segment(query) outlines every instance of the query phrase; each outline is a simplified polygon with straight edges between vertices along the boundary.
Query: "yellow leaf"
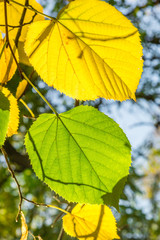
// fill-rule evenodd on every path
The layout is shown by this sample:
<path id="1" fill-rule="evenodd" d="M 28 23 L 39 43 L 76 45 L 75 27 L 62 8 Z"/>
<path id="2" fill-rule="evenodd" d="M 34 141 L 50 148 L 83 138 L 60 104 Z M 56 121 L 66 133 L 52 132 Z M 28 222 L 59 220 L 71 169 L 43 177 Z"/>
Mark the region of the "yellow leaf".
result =
<path id="1" fill-rule="evenodd" d="M 9 36 L 13 38 L 14 39 L 18 31 L 20 24 L 19 24 L 24 8 L 24 7 L 10 1 L 10 3 L 7 3 L 8 24 L 10 26 L 9 29 Z M 34 21 L 44 20 L 44 17 L 39 14 L 37 14 L 32 11 L 28 9 L 27 9 L 24 20 L 23 24 L 25 24 L 22 28 L 21 36 L 19 39 L 20 41 L 24 41 L 26 37 L 26 35 L 28 28 L 29 24 Z M 0 30 L 4 33 L 5 33 L 5 22 L 4 7 L 4 2 L 0 3 L 0 25 L 4 25 L 4 26 L 0 26 Z M 41 5 L 34 0 L 29 0 L 29 5 L 33 6 L 32 7 L 40 12 L 43 12 L 43 9 Z M 16 0 L 16 2 L 21 3 L 19 4 L 25 5 L 25 1 L 27 0 Z"/>
<path id="2" fill-rule="evenodd" d="M 64 229 L 70 236 L 75 237 L 82 240 L 95 240 L 93 239 L 100 240 L 106 240 L 119 239 L 119 237 L 117 234 L 116 222 L 110 208 L 104 205 L 101 205 L 77 204 L 73 209 L 71 213 L 69 213 L 63 217 L 63 225 Z"/>
<path id="3" fill-rule="evenodd" d="M 17 133 L 18 128 L 19 124 L 19 113 L 18 104 L 16 99 L 10 92 L 7 88 L 2 87 L 1 89 L 0 87 L 0 89 L 2 92 L 8 99 L 10 103 L 10 113 L 8 129 L 7 134 L 8 137 L 12 136 L 12 135 Z"/>
<path id="4" fill-rule="evenodd" d="M 143 63 L 142 58 L 142 47 L 140 41 L 138 30 L 134 27 L 130 21 L 111 5 L 103 1 L 95 0 L 76 0 L 69 3 L 60 13 L 57 20 L 49 21 L 49 20 L 33 23 L 30 27 L 26 38 L 25 49 L 32 65 L 44 81 L 49 85 L 74 98 L 82 100 L 93 100 L 100 97 L 108 99 L 123 100 L 131 98 L 135 99 L 135 93 L 141 76 Z"/>
<path id="5" fill-rule="evenodd" d="M 23 80 L 19 83 L 19 84 L 17 88 L 16 95 L 16 97 L 17 99 L 21 98 L 21 97 L 23 94 L 28 84 L 28 83 L 25 79 Z"/>
<path id="6" fill-rule="evenodd" d="M 22 211 L 21 212 L 21 227 L 22 235 L 20 240 L 27 240 L 28 234 L 28 227 L 25 220 L 25 217 Z"/>
<path id="7" fill-rule="evenodd" d="M 18 50 L 19 58 L 19 62 L 29 66 L 31 65 L 29 61 L 29 59 L 26 54 L 24 50 L 24 42 L 20 41 L 18 43 Z"/>
<path id="8" fill-rule="evenodd" d="M 14 74 L 17 68 L 17 66 L 9 48 L 10 47 L 6 48 L 5 45 L 5 39 L 2 39 L 1 32 L 0 35 L 0 83 L 4 83 L 3 84 L 10 80 Z M 17 60 L 19 59 L 18 54 L 18 53 L 15 46 L 13 41 L 11 40 L 10 39 L 10 43 L 12 47 L 12 48 L 17 59 Z"/>

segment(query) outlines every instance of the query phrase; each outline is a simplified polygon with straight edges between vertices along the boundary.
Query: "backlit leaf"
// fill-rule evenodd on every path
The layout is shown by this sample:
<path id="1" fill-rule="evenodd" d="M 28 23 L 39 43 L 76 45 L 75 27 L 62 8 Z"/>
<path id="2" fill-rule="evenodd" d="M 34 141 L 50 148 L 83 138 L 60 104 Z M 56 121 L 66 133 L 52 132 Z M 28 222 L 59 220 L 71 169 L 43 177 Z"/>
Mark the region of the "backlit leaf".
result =
<path id="1" fill-rule="evenodd" d="M 128 140 L 123 132 L 118 125 L 111 119 L 94 108 L 86 106 L 79 106 L 67 112 L 63 113 L 58 116 L 51 114 L 42 114 L 32 126 L 29 130 L 26 136 L 25 141 L 26 148 L 30 158 L 34 170 L 37 176 L 46 183 L 49 187 L 69 201 L 73 201 L 83 203 L 96 203 L 100 204 L 103 203 L 103 196 L 107 193 L 111 193 L 113 188 L 120 179 L 127 175 L 128 175 L 129 167 L 131 163 L 130 145 Z"/>
<path id="2" fill-rule="evenodd" d="M 17 66 L 14 60 L 10 50 L 8 46 L 8 48 L 6 48 L 6 44 L 4 38 L 3 40 L 0 32 L 0 83 L 5 83 L 11 79 L 15 72 L 17 68 Z M 18 61 L 18 53 L 16 49 L 13 41 L 11 39 L 10 42 L 15 55 Z"/>
<path id="3" fill-rule="evenodd" d="M 10 1 L 11 2 L 7 3 L 7 10 L 9 30 L 9 37 L 10 35 L 13 39 L 15 38 L 19 28 L 20 24 L 19 24 L 24 8 L 24 7 Z M 35 13 L 32 11 L 28 9 L 27 8 L 23 24 L 25 24 L 22 28 L 21 36 L 19 40 L 24 41 L 26 37 L 26 35 L 28 28 L 29 24 L 34 21 L 44 20 L 44 17 L 39 14 Z M 0 26 L 0 30 L 4 33 L 5 33 L 5 22 L 4 7 L 4 2 L 0 3 L 0 25 L 4 25 L 4 26 Z M 29 5 L 30 5 L 35 9 L 41 12 L 43 12 L 43 9 L 41 5 L 34 0 L 29 0 Z M 16 2 L 21 3 L 19 4 L 25 5 L 26 0 L 16 0 Z"/>
<path id="4" fill-rule="evenodd" d="M 19 58 L 19 62 L 29 66 L 31 66 L 30 61 L 29 63 L 29 59 L 24 50 L 24 42 L 20 41 L 18 43 L 18 50 Z"/>
<path id="5" fill-rule="evenodd" d="M 10 114 L 9 107 L 10 106 L 9 101 L 5 96 L 0 90 L 0 149 L 4 143 L 7 132 L 9 122 L 9 118 Z"/>
<path id="6" fill-rule="evenodd" d="M 28 84 L 28 83 L 24 78 L 19 84 L 17 88 L 16 94 L 16 98 L 18 99 L 21 98 L 21 97 L 26 89 L 26 88 Z"/>
<path id="7" fill-rule="evenodd" d="M 63 225 L 64 229 L 70 236 L 75 237 L 82 240 L 106 240 L 119 239 L 119 235 L 118 237 L 117 232 L 116 222 L 110 208 L 104 205 L 88 205 L 90 204 L 85 205 L 77 204 L 73 209 L 71 213 L 69 213 L 63 217 Z"/>
<path id="8" fill-rule="evenodd" d="M 56 20 L 50 21 L 49 20 L 33 23 L 30 27 L 27 36 L 25 48 L 31 63 L 44 81 L 49 85 L 74 98 L 82 100 L 93 100 L 100 97 L 108 99 L 123 100 L 131 98 L 135 99 L 135 93 L 141 76 L 143 63 L 142 58 L 142 47 L 140 41 L 138 30 L 134 27 L 130 21 L 111 5 L 103 1 L 95 0 L 78 0 L 70 2 L 61 12 Z"/>
<path id="9" fill-rule="evenodd" d="M 125 177 L 121 179 L 114 187 L 112 191 L 112 193 L 106 193 L 103 197 L 104 203 L 111 206 L 115 207 L 117 210 L 118 212 L 119 210 L 119 200 L 123 191 L 125 183 L 127 179 L 127 177 Z"/>
<path id="10" fill-rule="evenodd" d="M 25 220 L 25 217 L 22 211 L 21 212 L 21 233 L 22 231 L 21 239 L 19 240 L 27 240 L 28 234 L 28 227 Z"/>
<path id="11" fill-rule="evenodd" d="M 10 105 L 10 111 L 9 122 L 8 126 L 7 135 L 8 137 L 12 136 L 12 135 L 17 133 L 18 128 L 19 124 L 19 110 L 17 100 L 10 92 L 8 89 L 3 87 L 2 89 L 1 87 L 1 90 L 5 97 L 7 97 L 9 101 Z"/>

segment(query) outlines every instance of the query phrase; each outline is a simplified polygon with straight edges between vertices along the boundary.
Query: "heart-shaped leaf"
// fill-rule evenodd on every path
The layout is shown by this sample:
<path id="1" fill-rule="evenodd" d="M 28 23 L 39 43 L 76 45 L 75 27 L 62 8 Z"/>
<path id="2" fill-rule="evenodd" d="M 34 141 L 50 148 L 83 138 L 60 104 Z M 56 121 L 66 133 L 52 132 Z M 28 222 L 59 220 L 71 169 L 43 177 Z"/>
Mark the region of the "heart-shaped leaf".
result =
<path id="1" fill-rule="evenodd" d="M 116 222 L 114 217 L 110 208 L 104 205 L 90 205 L 86 204 L 80 205 L 82 204 L 77 204 L 73 209 L 71 213 L 69 213 L 63 217 L 63 225 L 64 229 L 67 233 L 73 237 L 76 237 L 81 240 L 106 240 L 119 239 L 119 235 L 118 237 L 117 232 Z"/>
<path id="2" fill-rule="evenodd" d="M 129 167 L 131 163 L 130 145 L 128 140 L 123 132 L 118 125 L 111 119 L 94 108 L 86 106 L 79 106 L 67 112 L 63 113 L 58 116 L 51 114 L 42 114 L 32 126 L 29 130 L 25 138 L 25 143 L 34 171 L 38 177 L 50 186 L 50 188 L 69 201 L 73 201 L 83 203 L 95 203 L 99 204 L 103 203 L 103 196 L 107 193 L 111 193 L 113 188 L 124 176 L 128 175 Z"/>
<path id="3" fill-rule="evenodd" d="M 77 0 L 69 3 L 60 13 L 57 19 L 50 21 L 49 20 L 33 23 L 29 29 L 25 45 L 25 49 L 32 65 L 44 81 L 49 85 L 74 98 L 82 100 L 93 100 L 100 97 L 108 99 L 123 100 L 131 98 L 135 99 L 135 92 L 141 76 L 143 63 L 142 58 L 142 47 L 140 41 L 138 30 L 133 26 L 131 22 L 112 6 L 103 1 L 95 0 Z"/>

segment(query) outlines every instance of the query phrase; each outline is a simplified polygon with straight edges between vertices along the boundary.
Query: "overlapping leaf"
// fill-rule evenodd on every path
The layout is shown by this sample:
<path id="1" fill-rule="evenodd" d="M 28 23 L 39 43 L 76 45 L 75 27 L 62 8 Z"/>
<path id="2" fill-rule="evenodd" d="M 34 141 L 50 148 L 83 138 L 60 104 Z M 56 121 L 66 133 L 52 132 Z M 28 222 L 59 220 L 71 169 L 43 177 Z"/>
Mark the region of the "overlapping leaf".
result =
<path id="1" fill-rule="evenodd" d="M 19 110 L 17 100 L 10 92 L 8 89 L 3 87 L 4 88 L 0 88 L 1 93 L 8 99 L 9 103 L 9 112 L 10 110 L 9 118 L 9 122 L 7 130 L 7 135 L 8 137 L 12 136 L 12 135 L 17 133 L 18 128 L 19 124 Z M 6 120 L 7 122 L 7 119 Z"/>
<path id="2" fill-rule="evenodd" d="M 14 60 L 10 50 L 9 48 L 6 48 L 6 44 L 5 39 L 2 39 L 2 36 L 0 32 L 0 83 L 4 83 L 3 84 L 10 80 L 14 74 L 17 68 L 17 66 Z M 16 49 L 13 41 L 10 41 L 10 43 L 12 47 L 14 53 L 18 62 L 18 53 Z"/>
<path id="3" fill-rule="evenodd" d="M 142 71 L 142 48 L 140 41 L 138 30 L 133 26 L 131 22 L 112 6 L 103 1 L 95 0 L 77 0 L 72 2 L 60 12 L 58 18 L 52 21 L 47 21 L 37 22 L 31 25 L 27 37 L 25 48 L 31 63 L 42 78 L 49 86 L 53 86 L 59 90 L 74 98 L 83 100 L 90 99 L 95 99 L 99 97 L 103 97 L 107 99 L 124 100 L 130 98 L 135 99 L 135 93 Z"/>
<path id="4" fill-rule="evenodd" d="M 21 238 L 20 240 L 27 240 L 28 234 L 28 227 L 26 223 L 25 217 L 22 211 L 21 212 L 21 229 L 22 233 Z"/>
<path id="5" fill-rule="evenodd" d="M 18 50 L 19 58 L 19 62 L 29 66 L 31 66 L 30 61 L 29 63 L 29 59 L 26 54 L 24 50 L 24 42 L 20 41 L 18 43 Z"/>
<path id="6" fill-rule="evenodd" d="M 29 130 L 29 131 L 25 139 L 25 144 L 34 170 L 39 178 L 49 185 L 49 187 L 69 201 L 74 201 L 82 203 L 95 203 L 102 204 L 103 200 L 102 196 L 109 192 L 111 193 L 113 188 L 119 180 L 128 174 L 130 163 L 131 165 L 130 148 L 130 144 L 124 133 L 114 121 L 102 113 L 92 107 L 84 106 L 79 106 L 58 116 L 51 114 L 42 114 Z"/>
<path id="7" fill-rule="evenodd" d="M 24 93 L 25 89 L 26 90 L 28 83 L 24 78 L 19 84 L 17 88 L 16 94 L 16 98 L 18 99 L 21 98 Z"/>
<path id="8" fill-rule="evenodd" d="M 8 4 L 7 2 L 7 7 L 8 25 L 9 33 L 10 37 L 15 38 L 20 27 L 20 20 L 22 16 L 22 13 L 25 14 L 24 20 L 23 23 L 21 30 L 21 35 L 19 40 L 24 41 L 26 36 L 27 30 L 30 23 L 34 21 L 44 20 L 44 17 L 38 14 L 33 11 L 29 10 L 30 9 L 24 10 L 23 4 L 24 6 L 26 2 L 26 0 L 16 0 L 17 4 L 11 1 L 10 0 Z M 5 32 L 5 20 L 4 1 L 0 2 L 0 14 L 0 29 L 4 34 Z M 28 5 L 37 10 L 40 12 L 43 12 L 43 9 L 41 5 L 34 0 L 29 0 L 28 3 Z"/>
<path id="9" fill-rule="evenodd" d="M 0 149 L 4 143 L 7 132 L 9 122 L 9 118 L 10 114 L 9 107 L 10 106 L 9 101 L 1 91 L 0 92 Z"/>
<path id="10" fill-rule="evenodd" d="M 104 205 L 85 205 L 77 204 L 73 209 L 71 213 L 69 213 L 63 217 L 63 225 L 64 229 L 67 233 L 73 237 L 77 237 L 78 239 L 85 240 L 106 240 L 119 239 L 119 237 L 117 234 L 116 222 L 110 208 Z"/>

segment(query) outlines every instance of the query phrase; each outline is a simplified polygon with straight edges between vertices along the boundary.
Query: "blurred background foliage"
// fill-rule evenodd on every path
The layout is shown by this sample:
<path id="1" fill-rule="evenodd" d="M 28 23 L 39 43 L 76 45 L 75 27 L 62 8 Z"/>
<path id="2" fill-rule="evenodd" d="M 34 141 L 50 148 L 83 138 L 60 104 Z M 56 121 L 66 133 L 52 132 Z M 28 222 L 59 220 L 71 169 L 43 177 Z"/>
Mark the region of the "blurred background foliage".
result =
<path id="1" fill-rule="evenodd" d="M 121 102 L 107 101 L 103 99 L 99 99 L 94 102 L 90 101 L 84 104 L 92 105 L 109 115 L 117 121 L 124 130 L 132 143 L 132 165 L 126 186 L 120 201 L 120 214 L 113 209 L 118 222 L 119 234 L 123 240 L 160 240 L 160 44 L 160 0 L 109 0 L 108 2 L 113 5 L 132 21 L 133 24 L 139 29 L 143 46 L 144 60 L 144 71 L 136 94 L 137 102 L 129 101 Z M 43 203 L 56 205 L 66 209 L 68 203 L 60 198 L 36 177 L 31 168 L 23 143 L 25 133 L 34 120 L 28 117 L 29 113 L 19 101 L 21 115 L 19 133 L 6 141 L 5 146 L 12 167 L 22 188 L 23 194 L 28 199 Z M 20 239 L 20 221 L 15 223 L 19 200 L 17 188 L 8 171 L 6 164 L 2 155 L 0 155 L 0 240 L 13 240 Z M 22 206 L 30 232 L 36 236 L 41 236 L 43 240 L 57 239 L 61 230 L 61 218 L 55 222 L 56 218 L 59 213 L 57 210 L 42 207 L 38 207 L 25 201 Z M 53 105 L 59 113 L 74 107 L 74 100 L 49 87 L 34 73 L 31 79 L 40 90 Z M 23 99 L 33 111 L 36 117 L 41 113 L 51 111 L 30 86 L 28 86 Z M 43 5 L 45 13 L 56 16 L 58 11 L 68 2 L 61 0 L 38 0 Z M 20 80 L 17 72 L 8 85 L 10 89 L 14 92 Z M 28 76 L 34 69 L 21 65 Z M 62 240 L 72 239 L 64 233 Z M 34 239 L 30 234 L 29 239 Z"/>

